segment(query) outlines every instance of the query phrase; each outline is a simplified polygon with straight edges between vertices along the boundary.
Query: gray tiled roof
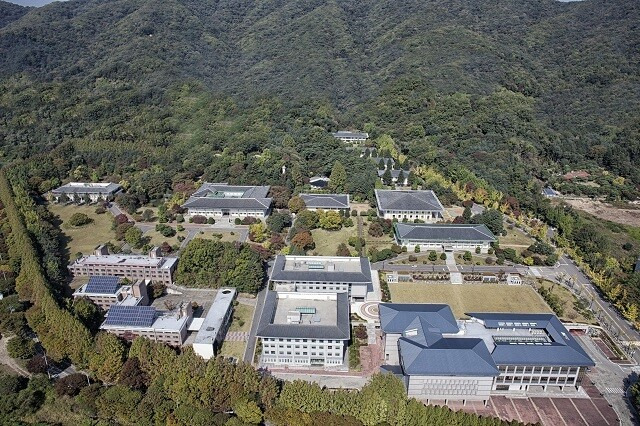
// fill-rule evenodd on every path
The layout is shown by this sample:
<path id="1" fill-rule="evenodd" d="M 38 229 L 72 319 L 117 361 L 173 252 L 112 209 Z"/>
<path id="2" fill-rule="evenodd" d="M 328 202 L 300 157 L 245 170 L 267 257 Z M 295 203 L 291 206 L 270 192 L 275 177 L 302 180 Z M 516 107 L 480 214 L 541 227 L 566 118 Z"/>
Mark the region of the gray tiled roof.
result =
<path id="1" fill-rule="evenodd" d="M 369 137 L 368 133 L 362 132 L 340 131 L 331 134 L 337 138 L 347 137 L 352 138 L 366 139 Z"/>
<path id="2" fill-rule="evenodd" d="M 389 171 L 393 179 L 397 179 L 400 174 L 401 170 L 399 169 L 394 169 Z M 378 170 L 378 176 L 382 178 L 384 175 L 386 170 Z M 403 175 L 404 173 L 404 178 L 407 179 L 409 175 L 410 171 L 402 170 Z"/>
<path id="3" fill-rule="evenodd" d="M 271 206 L 272 198 L 266 198 L 269 191 L 270 186 L 249 186 L 229 185 L 222 183 L 204 183 L 187 201 L 183 206 L 186 208 L 203 208 L 218 209 L 222 208 L 237 209 L 257 209 L 262 210 L 267 209 Z M 225 198 L 224 192 L 242 193 L 240 197 L 231 196 Z"/>
<path id="4" fill-rule="evenodd" d="M 496 238 L 488 228 L 483 224 L 422 224 L 396 223 L 394 226 L 396 235 L 399 240 L 420 241 L 455 241 L 486 242 L 495 242 Z"/>
<path id="5" fill-rule="evenodd" d="M 300 194 L 300 196 L 303 200 L 307 208 L 345 209 L 349 208 L 349 194 Z"/>
<path id="6" fill-rule="evenodd" d="M 282 255 L 277 255 L 273 265 L 270 277 L 270 281 L 291 282 L 309 281 L 314 282 L 330 282 L 334 283 L 338 282 L 351 283 L 371 283 L 371 266 L 367 257 L 360 257 L 360 270 L 356 272 L 344 271 L 310 270 L 284 270 L 286 260 L 286 256 Z M 312 257 L 307 258 L 312 259 Z"/>
<path id="7" fill-rule="evenodd" d="M 388 210 L 413 211 L 437 211 L 444 212 L 444 208 L 433 191 L 429 190 L 387 190 L 375 189 L 378 208 L 383 211 Z"/>
<path id="8" fill-rule="evenodd" d="M 457 323 L 449 305 L 443 304 L 411 304 L 389 303 L 381 303 L 379 306 L 379 315 L 382 330 L 387 333 L 400 333 L 405 331 L 408 325 L 417 318 L 423 319 L 433 327 L 444 333 L 457 333 L 459 330 Z"/>
<path id="9" fill-rule="evenodd" d="M 635 265 L 634 272 L 640 272 L 640 256 L 637 260 L 636 264 Z"/>
<path id="10" fill-rule="evenodd" d="M 272 324 L 278 303 L 277 292 L 269 290 L 265 298 L 263 310 L 260 318 L 257 330 L 256 335 L 260 337 L 290 338 L 327 339 L 348 340 L 350 336 L 349 298 L 347 293 L 337 293 L 337 299 L 336 303 L 337 311 L 336 325 L 300 324 Z"/>
<path id="11" fill-rule="evenodd" d="M 487 349 L 482 339 L 470 338 L 441 338 L 427 345 L 421 343 L 416 339 L 401 337 L 399 342 L 402 364 L 405 374 L 412 375 L 449 375 L 472 376 L 497 376 L 500 372 Z"/>
<path id="12" fill-rule="evenodd" d="M 121 185 L 114 183 L 109 183 L 104 186 L 94 186 L 90 183 L 83 184 L 79 184 L 74 182 L 75 183 L 69 183 L 52 190 L 52 193 L 57 194 L 72 194 L 76 193 L 83 194 L 112 194 L 116 192 L 121 189 Z"/>
<path id="13" fill-rule="evenodd" d="M 490 313 L 467 313 L 468 316 L 482 320 L 487 328 L 500 328 L 544 329 L 553 342 L 549 345 L 526 345 L 496 344 L 491 356 L 498 365 L 541 365 L 574 366 L 594 366 L 594 362 L 555 315 L 551 314 Z M 527 326 L 504 325 L 509 322 L 527 323 Z"/>

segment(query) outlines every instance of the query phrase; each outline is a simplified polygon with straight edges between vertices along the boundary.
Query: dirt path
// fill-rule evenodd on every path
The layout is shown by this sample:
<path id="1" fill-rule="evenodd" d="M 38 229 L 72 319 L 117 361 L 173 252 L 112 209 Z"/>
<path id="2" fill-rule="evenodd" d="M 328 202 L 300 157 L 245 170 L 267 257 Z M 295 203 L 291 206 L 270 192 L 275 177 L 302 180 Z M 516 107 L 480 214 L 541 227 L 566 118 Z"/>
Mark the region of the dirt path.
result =
<path id="1" fill-rule="evenodd" d="M 573 198 L 569 199 L 564 199 L 565 202 L 575 208 L 586 212 L 602 219 L 625 225 L 638 226 L 640 223 L 640 209 L 626 208 L 619 208 L 603 202 L 586 198 Z"/>
<path id="2" fill-rule="evenodd" d="M 18 374 L 24 376 L 29 377 L 32 375 L 28 371 L 21 367 L 13 358 L 9 356 L 6 346 L 8 339 L 4 337 L 0 341 L 0 363 L 1 363 L 7 366 Z"/>

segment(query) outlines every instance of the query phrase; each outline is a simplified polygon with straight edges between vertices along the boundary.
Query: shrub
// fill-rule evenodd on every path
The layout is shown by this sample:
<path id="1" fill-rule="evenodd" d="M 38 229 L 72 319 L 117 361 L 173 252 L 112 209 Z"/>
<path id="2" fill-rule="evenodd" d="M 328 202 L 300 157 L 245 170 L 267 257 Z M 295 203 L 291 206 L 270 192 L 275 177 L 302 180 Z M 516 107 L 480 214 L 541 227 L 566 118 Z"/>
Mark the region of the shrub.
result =
<path id="1" fill-rule="evenodd" d="M 358 214 L 356 210 L 352 210 L 351 212 L 351 216 L 353 217 L 357 217 Z"/>
<path id="2" fill-rule="evenodd" d="M 106 213 L 106 209 L 104 207 L 100 206 L 93 211 L 97 214 L 102 214 Z"/>
<path id="3" fill-rule="evenodd" d="M 250 225 L 259 222 L 259 221 L 257 218 L 249 216 L 247 216 L 241 220 L 241 224 L 244 225 Z"/>
<path id="4" fill-rule="evenodd" d="M 86 225 L 94 221 L 84 213 L 74 213 L 70 218 L 68 222 L 71 226 L 75 226 L 77 227 Z"/>
<path id="5" fill-rule="evenodd" d="M 368 338 L 366 327 L 363 325 L 358 325 L 358 326 L 353 327 L 354 335 L 357 339 L 364 340 Z"/>
<path id="6" fill-rule="evenodd" d="M 380 237 L 384 235 L 383 229 L 379 222 L 374 222 L 369 226 L 368 233 L 369 235 L 373 237 Z"/>
<path id="7" fill-rule="evenodd" d="M 467 261 L 471 261 L 472 260 L 472 256 L 471 252 L 467 251 L 465 251 L 465 253 L 463 255 L 463 260 Z"/>
<path id="8" fill-rule="evenodd" d="M 414 249 L 415 254 L 416 253 L 420 253 L 420 245 L 416 245 Z"/>
<path id="9" fill-rule="evenodd" d="M 354 223 L 352 219 L 351 218 L 347 218 L 343 221 L 343 225 L 346 227 L 353 227 L 354 225 Z"/>
<path id="10" fill-rule="evenodd" d="M 207 222 L 207 218 L 205 216 L 199 215 L 193 215 L 191 219 L 192 222 L 198 224 L 204 224 Z"/>
<path id="11" fill-rule="evenodd" d="M 436 261 L 438 257 L 436 252 L 435 251 L 431 251 L 428 256 L 429 261 L 433 261 L 432 262 Z"/>
<path id="12" fill-rule="evenodd" d="M 350 252 L 346 244 L 342 243 L 340 243 L 337 248 L 336 253 L 337 256 L 350 256 Z"/>
<path id="13" fill-rule="evenodd" d="M 417 257 L 414 255 L 409 255 L 408 259 L 410 262 L 414 262 L 417 261 Z"/>
<path id="14" fill-rule="evenodd" d="M 442 252 L 444 253 L 441 253 L 440 258 L 442 260 L 446 260 L 447 256 L 446 257 L 446 253 Z"/>
<path id="15" fill-rule="evenodd" d="M 184 226 L 180 225 L 177 225 L 176 230 L 179 232 L 181 232 L 185 230 Z"/>
<path id="16" fill-rule="evenodd" d="M 207 220 L 207 224 L 215 224 L 216 222 L 214 218 L 213 217 L 209 217 Z"/>
<path id="17" fill-rule="evenodd" d="M 494 263 L 494 259 L 491 257 L 486 257 L 485 259 L 485 263 L 488 265 L 492 265 Z"/>
<path id="18" fill-rule="evenodd" d="M 475 248 L 475 252 L 476 254 L 480 254 L 481 252 L 481 250 L 479 246 Z"/>
<path id="19" fill-rule="evenodd" d="M 175 217 L 177 223 L 183 223 L 185 220 L 183 215 L 181 214 L 177 214 Z"/>
<path id="20" fill-rule="evenodd" d="M 242 220 L 239 218 L 235 218 L 234 220 L 234 224 L 236 225 L 240 225 L 242 224 Z"/>
<path id="21" fill-rule="evenodd" d="M 163 224 L 157 224 L 155 228 L 155 230 L 165 237 L 169 238 L 175 236 L 176 232 L 176 230 L 170 226 Z"/>

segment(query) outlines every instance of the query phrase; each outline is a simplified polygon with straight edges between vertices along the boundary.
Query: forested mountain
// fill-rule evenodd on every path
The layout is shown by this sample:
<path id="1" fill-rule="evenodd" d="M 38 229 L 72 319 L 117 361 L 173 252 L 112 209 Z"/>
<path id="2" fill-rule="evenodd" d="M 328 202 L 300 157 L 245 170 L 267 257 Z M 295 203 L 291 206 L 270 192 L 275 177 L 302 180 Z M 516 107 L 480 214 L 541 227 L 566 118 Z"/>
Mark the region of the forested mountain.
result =
<path id="1" fill-rule="evenodd" d="M 25 14 L 0 28 L 0 107 L 6 120 L 1 130 L 5 160 L 25 156 L 70 138 L 96 136 L 97 128 L 110 127 L 110 136 L 98 131 L 100 140 L 117 140 L 123 123 L 150 108 L 163 115 L 181 83 L 195 84 L 212 97 L 228 97 L 251 109 L 259 98 L 272 98 L 291 107 L 323 105 L 334 124 L 361 126 L 368 120 L 395 138 L 403 150 L 433 144 L 470 165 L 479 175 L 485 172 L 473 154 L 501 157 L 498 161 L 512 165 L 514 160 L 529 160 L 521 171 L 546 180 L 551 172 L 580 167 L 602 166 L 638 184 L 640 173 L 633 165 L 639 160 L 640 75 L 639 70 L 640 4 L 623 0 L 562 3 L 551 0 L 479 2 L 469 0 L 396 2 L 383 0 L 345 1 L 330 0 L 245 2 L 233 1 L 71 0 L 36 9 L 18 9 L 3 2 L 1 6 Z M 422 103 L 380 115 L 380 108 L 397 107 L 396 90 L 408 81 L 412 87 L 410 97 Z M 507 174 L 494 177 L 499 188 L 508 191 Z M 164 131 L 164 144 L 173 145 L 176 129 Z M 462 132 L 468 147 L 451 149 L 450 142 L 459 143 Z M 503 132 L 504 126 L 520 131 Z M 514 144 L 522 153 L 512 154 Z M 30 119 L 20 115 L 23 108 Z"/>

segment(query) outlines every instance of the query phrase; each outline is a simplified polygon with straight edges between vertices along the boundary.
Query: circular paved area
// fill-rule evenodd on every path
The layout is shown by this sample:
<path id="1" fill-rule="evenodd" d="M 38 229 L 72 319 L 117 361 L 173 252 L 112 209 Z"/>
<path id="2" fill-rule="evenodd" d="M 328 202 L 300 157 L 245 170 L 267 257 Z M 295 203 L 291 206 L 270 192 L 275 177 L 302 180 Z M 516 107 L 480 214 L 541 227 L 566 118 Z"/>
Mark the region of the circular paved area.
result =
<path id="1" fill-rule="evenodd" d="M 378 302 L 368 302 L 361 305 L 359 309 L 359 315 L 365 319 L 369 320 L 378 321 L 379 319 L 379 313 Z"/>

